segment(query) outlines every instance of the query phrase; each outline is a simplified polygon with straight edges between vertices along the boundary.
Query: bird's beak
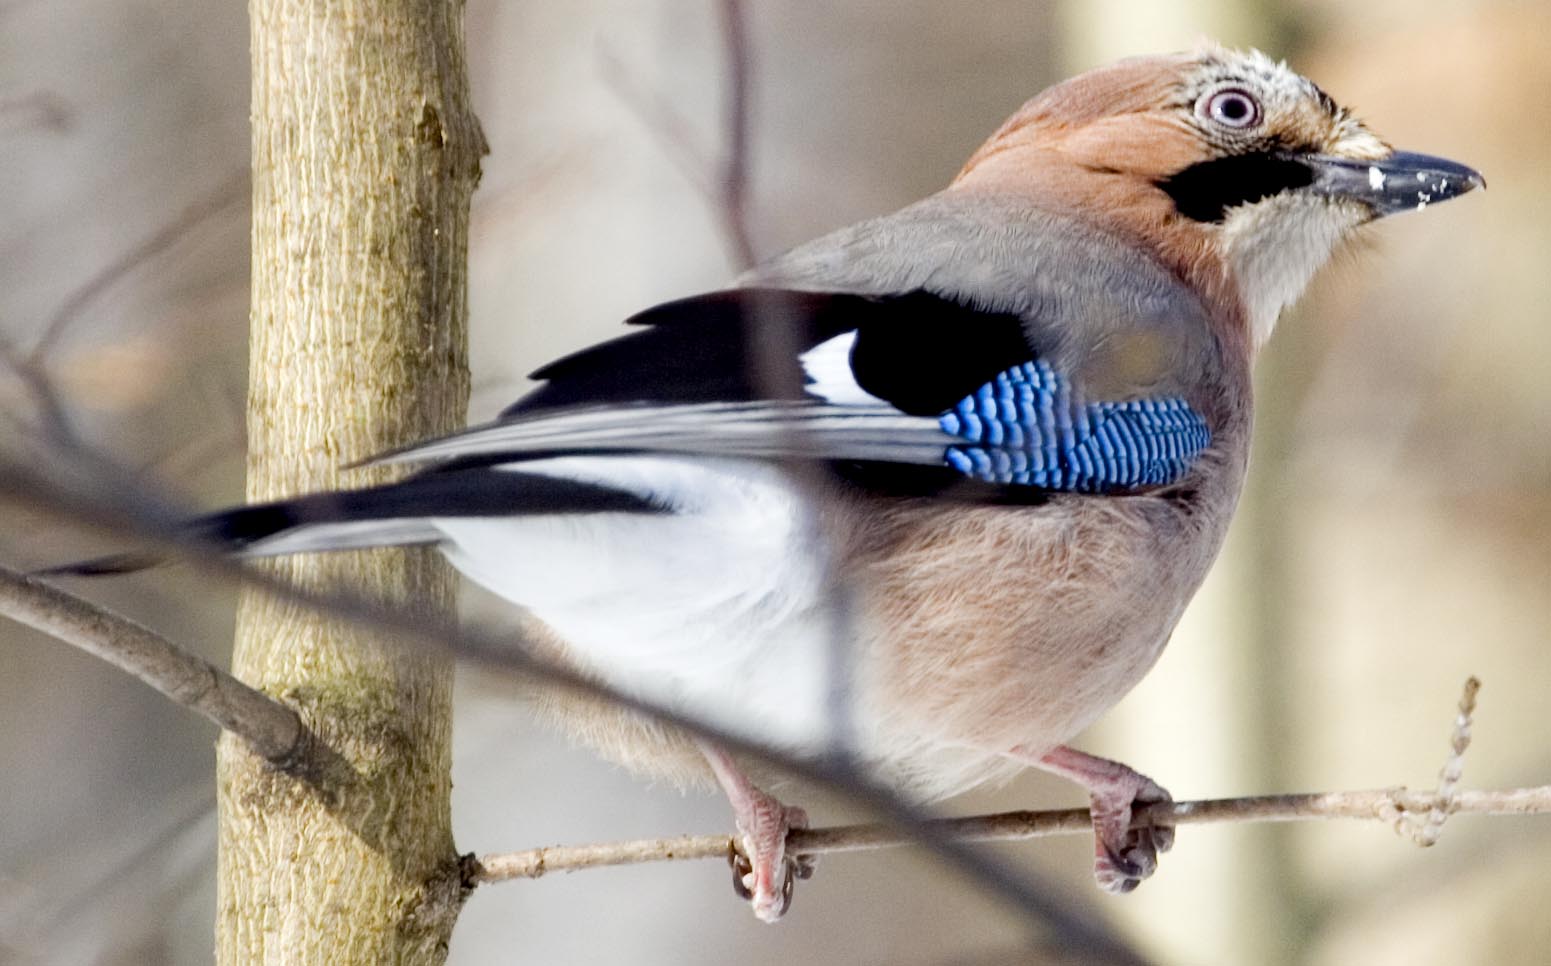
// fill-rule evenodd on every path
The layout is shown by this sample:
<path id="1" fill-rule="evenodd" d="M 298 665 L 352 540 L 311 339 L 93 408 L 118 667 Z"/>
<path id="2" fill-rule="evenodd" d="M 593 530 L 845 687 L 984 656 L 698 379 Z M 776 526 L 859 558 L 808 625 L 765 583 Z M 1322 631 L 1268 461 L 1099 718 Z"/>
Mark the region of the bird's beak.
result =
<path id="1" fill-rule="evenodd" d="M 1448 200 L 1485 185 L 1484 178 L 1474 169 L 1449 160 L 1411 152 L 1395 152 L 1386 159 L 1375 161 L 1358 160 L 1328 155 L 1317 155 L 1304 159 L 1315 174 L 1310 189 L 1317 194 L 1353 200 L 1369 205 L 1377 218 L 1413 208 L 1421 210 L 1432 204 Z"/>

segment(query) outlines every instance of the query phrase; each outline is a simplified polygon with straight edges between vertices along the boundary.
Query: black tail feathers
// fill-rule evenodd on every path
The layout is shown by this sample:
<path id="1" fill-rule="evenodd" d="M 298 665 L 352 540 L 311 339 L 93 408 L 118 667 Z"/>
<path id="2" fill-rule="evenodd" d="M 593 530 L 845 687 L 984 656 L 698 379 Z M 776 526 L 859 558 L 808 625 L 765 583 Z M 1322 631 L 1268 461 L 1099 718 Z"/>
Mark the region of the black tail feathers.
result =
<path id="1" fill-rule="evenodd" d="M 598 484 L 486 466 L 431 470 L 395 483 L 361 489 L 318 493 L 284 501 L 232 508 L 189 520 L 178 528 L 173 539 L 227 553 L 287 553 L 432 543 L 440 538 L 430 520 L 437 517 L 490 517 L 611 512 L 656 513 L 666 509 L 638 494 Z M 106 556 L 33 571 L 33 576 L 105 576 L 140 571 L 163 563 L 166 555 L 148 550 Z M 305 540 L 284 541 L 289 534 L 310 536 Z M 271 540 L 274 548 L 255 546 Z"/>
<path id="2" fill-rule="evenodd" d="M 233 508 L 189 520 L 180 525 L 173 536 L 176 542 L 207 546 L 216 552 L 239 553 L 250 544 L 303 523 L 297 508 L 311 497 L 296 500 Z M 121 575 L 151 569 L 168 561 L 168 554 L 158 551 L 146 550 L 114 554 L 30 571 L 29 576 L 40 577 L 76 576 L 89 577 Z"/>

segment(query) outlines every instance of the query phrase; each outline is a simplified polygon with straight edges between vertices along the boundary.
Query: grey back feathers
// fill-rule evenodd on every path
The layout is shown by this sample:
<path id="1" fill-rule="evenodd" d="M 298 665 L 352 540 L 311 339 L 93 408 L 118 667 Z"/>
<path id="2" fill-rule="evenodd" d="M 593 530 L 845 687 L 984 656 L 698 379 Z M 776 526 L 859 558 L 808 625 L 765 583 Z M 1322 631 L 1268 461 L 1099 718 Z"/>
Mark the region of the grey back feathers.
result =
<path id="1" fill-rule="evenodd" d="M 894 213 L 848 227 L 791 251 L 745 278 L 750 283 L 872 294 L 925 290 L 984 311 L 1013 313 L 1024 320 L 1029 346 L 1054 366 L 1086 382 L 1102 383 L 1085 389 L 1112 398 L 1186 392 L 1207 379 L 1221 361 L 1200 297 L 1144 251 L 1090 224 L 1034 206 L 1027 198 L 981 191 L 947 191 Z M 1116 384 L 1108 343 L 1147 340 L 1154 358 L 1134 360 L 1128 384 Z"/>

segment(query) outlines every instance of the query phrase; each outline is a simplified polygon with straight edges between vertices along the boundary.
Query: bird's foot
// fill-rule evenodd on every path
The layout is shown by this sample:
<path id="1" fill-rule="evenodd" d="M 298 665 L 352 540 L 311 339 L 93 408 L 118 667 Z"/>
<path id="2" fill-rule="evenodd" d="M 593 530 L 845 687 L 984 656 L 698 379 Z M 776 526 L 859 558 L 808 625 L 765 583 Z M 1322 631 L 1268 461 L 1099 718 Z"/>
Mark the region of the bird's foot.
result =
<path id="1" fill-rule="evenodd" d="M 815 857 L 787 854 L 786 841 L 791 829 L 808 827 L 808 816 L 802 808 L 786 805 L 754 784 L 726 752 L 711 744 L 702 742 L 701 749 L 733 808 L 740 846 L 729 855 L 735 892 L 750 903 L 757 918 L 765 922 L 776 922 L 790 909 L 796 880 L 810 878 L 814 870 Z"/>
<path id="2" fill-rule="evenodd" d="M 1157 869 L 1159 853 L 1168 851 L 1174 843 L 1175 831 L 1172 825 L 1149 823 L 1132 829 L 1134 811 L 1138 808 L 1173 801 L 1168 792 L 1148 777 L 1122 764 L 1059 746 L 1034 762 L 1040 767 L 1083 785 L 1090 793 L 1090 808 L 1095 836 L 1095 879 L 1100 888 L 1112 894 L 1123 894 L 1133 890 Z"/>
<path id="3" fill-rule="evenodd" d="M 1095 833 L 1095 878 L 1100 888 L 1113 894 L 1128 893 L 1156 871 L 1159 853 L 1168 851 L 1172 847 L 1175 833 L 1173 826 L 1150 824 L 1132 828 L 1133 812 L 1137 807 L 1173 802 L 1170 793 L 1143 775 L 1125 767 L 1126 780 L 1099 790 L 1090 790 L 1090 805 Z"/>
<path id="4" fill-rule="evenodd" d="M 790 909 L 797 879 L 810 879 L 814 870 L 814 857 L 790 855 L 786 850 L 786 838 L 791 829 L 808 827 L 806 811 L 798 807 L 784 805 L 771 796 L 759 791 L 759 800 L 749 812 L 738 817 L 741 848 L 730 855 L 735 893 L 750 903 L 756 917 L 765 922 L 776 922 Z"/>

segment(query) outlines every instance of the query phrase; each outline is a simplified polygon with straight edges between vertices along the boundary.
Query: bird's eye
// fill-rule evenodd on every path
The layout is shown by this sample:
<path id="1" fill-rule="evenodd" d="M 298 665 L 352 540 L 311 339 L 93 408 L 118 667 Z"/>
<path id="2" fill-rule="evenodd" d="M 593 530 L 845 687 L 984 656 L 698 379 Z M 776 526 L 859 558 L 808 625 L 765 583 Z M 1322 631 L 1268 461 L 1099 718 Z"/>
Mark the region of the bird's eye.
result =
<path id="1" fill-rule="evenodd" d="M 1217 91 L 1204 98 L 1200 104 L 1199 111 L 1205 117 L 1225 127 L 1236 129 L 1243 129 L 1255 126 L 1262 118 L 1262 108 L 1253 95 L 1241 89 L 1230 88 Z"/>

